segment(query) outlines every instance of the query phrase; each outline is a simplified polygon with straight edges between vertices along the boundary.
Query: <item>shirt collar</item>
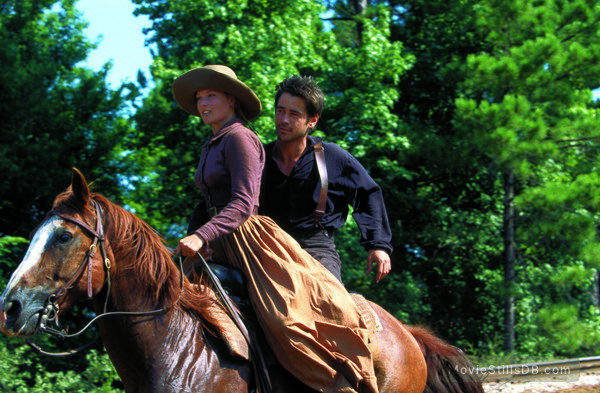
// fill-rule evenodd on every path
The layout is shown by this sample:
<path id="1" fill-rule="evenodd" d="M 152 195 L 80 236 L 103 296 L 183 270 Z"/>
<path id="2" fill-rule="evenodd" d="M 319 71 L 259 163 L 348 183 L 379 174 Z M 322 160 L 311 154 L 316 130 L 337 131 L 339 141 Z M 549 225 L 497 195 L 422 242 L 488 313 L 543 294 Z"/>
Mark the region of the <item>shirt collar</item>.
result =
<path id="1" fill-rule="evenodd" d="M 234 129 L 239 122 L 240 126 L 242 124 L 240 119 L 238 118 L 234 118 L 222 126 L 217 132 L 212 135 L 204 145 L 203 147 L 211 145 L 215 143 L 222 138 L 227 134 L 233 129 Z"/>
<path id="2" fill-rule="evenodd" d="M 318 137 L 310 136 L 311 135 L 307 136 L 307 145 L 304 151 L 301 156 L 302 157 L 309 153 L 313 151 L 313 147 L 316 143 L 324 141 L 322 137 Z M 276 142 L 277 141 L 272 141 L 265 145 L 264 144 L 265 153 L 267 157 L 272 158 L 272 151 Z"/>

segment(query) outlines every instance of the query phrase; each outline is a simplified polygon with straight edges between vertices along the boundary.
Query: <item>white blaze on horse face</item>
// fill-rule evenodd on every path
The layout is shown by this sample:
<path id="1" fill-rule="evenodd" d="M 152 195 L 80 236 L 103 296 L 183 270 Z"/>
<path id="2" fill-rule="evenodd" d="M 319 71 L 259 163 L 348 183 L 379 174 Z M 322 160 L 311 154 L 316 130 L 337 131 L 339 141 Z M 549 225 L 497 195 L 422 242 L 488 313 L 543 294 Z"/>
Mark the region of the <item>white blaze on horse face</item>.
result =
<path id="1" fill-rule="evenodd" d="M 63 220 L 56 216 L 53 216 L 42 224 L 35 233 L 29 247 L 23 260 L 16 271 L 13 274 L 6 288 L 5 293 L 11 290 L 13 285 L 20 282 L 21 278 L 25 275 L 38 264 L 47 248 L 53 235 L 63 221 Z"/>

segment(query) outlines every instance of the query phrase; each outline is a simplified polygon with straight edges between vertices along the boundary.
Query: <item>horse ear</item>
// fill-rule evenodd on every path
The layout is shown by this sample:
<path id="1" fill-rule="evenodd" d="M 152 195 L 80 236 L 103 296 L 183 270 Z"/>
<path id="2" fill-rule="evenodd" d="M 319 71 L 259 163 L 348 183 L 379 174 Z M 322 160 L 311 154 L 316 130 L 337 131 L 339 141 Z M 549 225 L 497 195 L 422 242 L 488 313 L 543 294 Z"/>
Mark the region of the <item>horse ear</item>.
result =
<path id="1" fill-rule="evenodd" d="M 72 179 L 71 188 L 74 196 L 80 200 L 84 205 L 88 204 L 90 196 L 90 191 L 86 181 L 83 175 L 80 171 L 75 168 L 72 168 Z"/>

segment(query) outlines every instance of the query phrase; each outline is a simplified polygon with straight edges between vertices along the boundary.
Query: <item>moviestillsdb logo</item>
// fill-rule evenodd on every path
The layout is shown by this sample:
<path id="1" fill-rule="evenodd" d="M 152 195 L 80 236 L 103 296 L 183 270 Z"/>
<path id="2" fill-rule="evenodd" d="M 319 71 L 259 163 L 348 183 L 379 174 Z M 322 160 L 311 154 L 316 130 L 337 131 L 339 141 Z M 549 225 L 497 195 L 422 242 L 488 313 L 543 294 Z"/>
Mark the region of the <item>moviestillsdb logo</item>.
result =
<path id="1" fill-rule="evenodd" d="M 462 375 L 469 374 L 477 374 L 479 378 L 483 380 L 506 379 L 512 376 L 518 376 L 523 377 L 525 381 L 554 382 L 575 382 L 579 380 L 580 374 L 580 369 L 579 364 L 562 364 L 549 362 L 549 363 L 515 365 L 491 366 L 487 367 L 469 366 L 455 366 L 455 372 Z"/>

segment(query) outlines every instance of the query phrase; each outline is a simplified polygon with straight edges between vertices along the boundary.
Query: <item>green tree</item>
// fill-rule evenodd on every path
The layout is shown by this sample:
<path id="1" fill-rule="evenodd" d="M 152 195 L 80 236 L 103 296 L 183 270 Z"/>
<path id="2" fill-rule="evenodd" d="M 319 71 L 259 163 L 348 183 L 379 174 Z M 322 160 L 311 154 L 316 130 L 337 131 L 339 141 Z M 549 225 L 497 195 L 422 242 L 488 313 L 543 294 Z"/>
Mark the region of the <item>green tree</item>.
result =
<path id="1" fill-rule="evenodd" d="M 475 28 L 476 16 L 473 11 L 478 1 L 425 1 L 417 0 L 393 4 L 392 9 L 397 21 L 392 28 L 393 39 L 401 40 L 416 59 L 415 65 L 400 81 L 398 87 L 401 94 L 394 111 L 405 123 L 403 129 L 410 147 L 398 153 L 398 160 L 405 168 L 405 176 L 394 178 L 395 198 L 392 204 L 400 207 L 396 214 L 398 222 L 403 223 L 397 234 L 407 246 L 398 250 L 406 268 L 417 280 L 415 284 L 423 295 L 419 300 L 428 306 L 422 310 L 418 303 L 410 309 L 416 319 L 431 325 L 442 335 L 458 345 L 468 344 L 478 347 L 485 346 L 488 339 L 494 336 L 499 324 L 499 312 L 496 285 L 499 279 L 497 250 L 501 245 L 497 225 L 501 212 L 497 179 L 490 175 L 489 161 L 484 155 L 471 152 L 467 154 L 469 142 L 452 123 L 455 110 L 454 101 L 460 93 L 460 83 L 466 76 L 456 71 L 454 64 L 462 64 L 469 54 L 486 50 L 487 46 Z"/>
<path id="2" fill-rule="evenodd" d="M 194 67 L 210 64 L 225 64 L 232 68 L 240 78 L 256 92 L 263 105 L 262 115 L 251 125 L 263 140 L 269 140 L 274 135 L 273 112 L 274 83 L 305 68 L 319 67 L 321 59 L 314 49 L 320 39 L 316 34 L 323 29 L 318 16 L 323 7 L 314 1 L 280 2 L 273 1 L 216 3 L 208 0 L 169 2 L 149 0 L 133 0 L 138 6 L 136 13 L 147 15 L 153 22 L 149 41 L 158 47 L 152 70 L 156 87 L 135 114 L 136 132 L 130 136 L 128 147 L 131 153 L 126 158 L 134 163 L 131 179 L 133 187 L 127 203 L 162 233 L 172 240 L 184 234 L 189 216 L 200 196 L 193 179 L 202 145 L 210 133 L 210 128 L 203 125 L 200 119 L 189 116 L 176 105 L 171 92 L 171 84 L 178 75 Z"/>
<path id="3" fill-rule="evenodd" d="M 273 85 L 294 72 L 316 76 L 327 94 L 326 109 L 318 132 L 354 153 L 383 187 L 394 234 L 394 273 L 379 286 L 363 276 L 364 253 L 356 243 L 351 223 L 335 238 L 345 263 L 345 278 L 350 289 L 358 289 L 405 321 L 428 323 L 452 341 L 486 347 L 488 338 L 501 332 L 504 302 L 515 304 L 520 352 L 535 353 L 548 346 L 551 337 L 569 324 L 556 324 L 551 315 L 574 316 L 572 304 L 580 301 L 573 337 L 580 337 L 598 316 L 590 291 L 592 280 L 574 281 L 586 274 L 595 275 L 589 263 L 596 250 L 593 191 L 595 187 L 594 105 L 589 90 L 595 87 L 595 8 L 586 2 L 498 2 L 463 0 L 456 2 L 428 1 L 332 1 L 323 3 L 304 1 L 291 3 L 278 1 L 212 3 L 205 1 L 168 2 L 136 0 L 137 12 L 148 15 L 154 21 L 148 40 L 158 46 L 152 72 L 157 86 L 136 113 L 136 133 L 129 136 L 124 159 L 130 165 L 127 204 L 172 240 L 181 235 L 199 195 L 192 182 L 200 147 L 211 131 L 179 109 L 173 101 L 170 85 L 176 76 L 194 66 L 215 63 L 228 64 L 257 92 L 263 103 L 263 114 L 253 125 L 264 142 L 273 138 Z M 502 234 L 511 234 L 510 221 L 516 220 L 515 239 L 506 243 Z M 516 285 L 511 285 L 510 258 L 514 255 Z M 580 350 L 595 347 L 593 339 L 580 341 Z M 514 199 L 509 187 L 512 172 L 515 177 Z M 569 193 L 552 188 L 561 185 L 571 187 Z M 510 136 L 501 137 L 505 130 L 513 130 Z M 506 209 L 514 203 L 516 214 Z"/>
<path id="4" fill-rule="evenodd" d="M 402 75 L 397 86 L 400 93 L 393 112 L 401 121 L 400 133 L 405 143 L 391 148 L 396 170 L 382 177 L 394 230 L 394 269 L 403 276 L 393 279 L 396 307 L 405 320 L 424 321 L 455 342 L 469 342 L 487 348 L 487 337 L 498 336 L 503 317 L 503 301 L 513 292 L 520 300 L 515 311 L 519 319 L 519 350 L 539 354 L 544 347 L 552 347 L 551 338 L 569 324 L 554 325 L 540 316 L 543 305 L 558 301 L 580 302 L 578 329 L 595 321 L 597 308 L 587 306 L 595 303 L 597 283 L 586 279 L 575 285 L 554 279 L 551 270 L 536 268 L 540 261 L 555 260 L 567 267 L 579 261 L 571 248 L 562 246 L 563 237 L 554 234 L 555 242 L 542 241 L 543 247 L 529 248 L 529 255 L 525 259 L 517 245 L 516 256 L 518 288 L 503 292 L 504 282 L 503 223 L 513 216 L 505 209 L 504 174 L 499 162 L 489 151 L 490 141 L 473 137 L 488 130 L 480 124 L 466 126 L 459 113 L 455 122 L 456 98 L 460 96 L 484 100 L 499 100 L 498 96 L 490 97 L 488 87 L 496 75 L 490 72 L 486 78 L 473 79 L 473 92 L 469 81 L 474 69 L 465 66 L 467 59 L 480 54 L 496 55 L 511 45 L 486 38 L 495 27 L 480 17 L 482 9 L 504 23 L 504 30 L 513 31 L 512 25 L 523 26 L 522 20 L 506 16 L 502 11 L 506 4 L 475 1 L 373 1 L 363 15 L 369 15 L 375 3 L 389 8 L 392 18 L 391 39 L 401 41 L 408 52 L 415 56 L 415 65 Z M 554 25 L 559 31 L 563 23 L 550 13 L 565 11 L 566 20 L 582 24 L 591 37 L 595 35 L 593 17 L 576 2 L 567 2 L 560 10 L 552 3 L 520 2 L 516 6 L 530 5 L 549 15 L 526 25 L 537 32 Z M 357 35 L 352 33 L 354 1 L 331 1 L 329 18 L 344 35 L 345 43 L 355 42 Z M 592 139 L 574 140 L 570 143 L 579 147 L 569 155 L 570 165 L 593 172 L 595 149 Z M 542 215 L 546 223 L 554 223 L 551 209 L 524 211 L 517 209 L 517 218 L 527 214 L 528 225 Z M 590 111 L 588 120 L 595 116 L 588 89 L 583 90 L 583 106 L 574 105 L 574 110 Z M 554 165 L 544 167 L 544 176 L 561 178 L 562 167 Z M 547 89 L 567 90 L 576 94 L 577 82 Z M 595 68 L 590 68 L 587 88 L 594 88 L 593 75 L 597 75 Z M 583 243 L 594 248 L 594 240 L 583 234 Z M 581 350 L 593 347 L 590 340 L 581 340 Z M 343 249 L 356 254 L 349 241 L 345 241 Z M 529 89 L 534 82 L 544 89 L 545 80 L 529 81 Z M 502 80 L 493 86 L 512 88 Z M 584 180 L 590 190 L 594 190 L 593 181 Z M 596 272 L 588 266 L 587 273 L 594 278 Z M 520 222 L 516 234 L 524 234 Z M 520 196 L 520 183 L 518 178 L 516 193 Z M 532 226 L 528 233 L 539 234 Z M 577 9 L 582 12 L 570 12 L 569 7 Z M 555 290 L 547 291 L 549 282 Z M 535 37 L 530 31 L 524 36 Z M 559 305 L 557 310 L 570 308 Z M 524 12 L 514 12 L 525 18 Z M 525 202 L 516 208 L 524 209 Z M 545 231 L 559 231 L 557 227 Z"/>
<path id="5" fill-rule="evenodd" d="M 582 287 L 577 275 L 563 275 L 559 281 L 550 270 L 535 276 L 536 280 L 545 279 L 543 288 L 526 277 L 542 265 L 552 266 L 557 272 L 577 265 L 591 276 L 599 251 L 597 224 L 598 199 L 595 195 L 600 184 L 597 174 L 597 141 L 600 135 L 596 111 L 593 107 L 591 89 L 598 86 L 600 47 L 598 42 L 600 10 L 594 1 L 547 1 L 542 3 L 527 1 L 502 2 L 498 1 L 480 1 L 476 8 L 478 25 L 492 51 L 470 55 L 462 68 L 467 77 L 462 85 L 462 97 L 456 101 L 455 125 L 473 144 L 473 150 L 487 154 L 503 180 L 505 208 L 503 222 L 504 250 L 505 350 L 515 350 L 515 330 L 531 328 L 527 322 L 515 328 L 515 322 L 522 312 L 517 300 L 525 296 L 535 296 L 541 304 L 526 311 L 543 319 L 557 305 L 563 310 L 569 309 L 570 328 L 579 330 L 581 322 L 565 304 L 576 305 L 581 317 L 586 315 L 589 302 L 579 303 L 573 298 L 566 300 L 562 295 L 572 296 L 576 290 L 565 287 Z M 565 326 L 545 324 L 545 328 L 566 333 Z M 566 283 L 561 289 L 552 282 Z"/>
<path id="6" fill-rule="evenodd" d="M 74 8 L 74 0 L 57 1 L 53 0 L 0 0 L 0 7 L 0 144 L 0 170 L 2 174 L 0 185 L 0 234 L 26 236 L 39 222 L 50 208 L 54 197 L 69 185 L 70 167 L 78 167 L 91 178 L 102 179 L 98 185 L 109 194 L 116 194 L 118 190 L 117 174 L 120 168 L 118 145 L 128 126 L 120 112 L 124 105 L 123 90 L 111 91 L 105 81 L 108 65 L 98 73 L 77 66 L 93 47 L 81 31 L 85 26 Z"/>
<path id="7" fill-rule="evenodd" d="M 329 97 L 340 96 L 327 102 L 327 112 L 322 123 L 326 129 L 333 128 L 335 132 L 327 133 L 328 140 L 350 139 L 359 137 L 361 128 L 368 126 L 365 133 L 374 128 L 378 122 L 384 122 L 386 127 L 395 121 L 384 108 L 392 106 L 395 93 L 391 83 L 406 67 L 407 63 L 400 55 L 401 44 L 389 44 L 386 36 L 389 32 L 389 15 L 382 11 L 380 21 L 368 25 L 368 41 L 361 49 L 353 51 L 340 45 L 331 31 L 327 31 L 319 17 L 325 10 L 318 2 L 310 1 L 285 2 L 281 1 L 216 3 L 208 1 L 164 2 L 135 0 L 140 6 L 136 12 L 146 14 L 154 21 L 150 42 L 157 44 L 158 52 L 153 67 L 157 87 L 136 114 L 137 131 L 131 139 L 130 158 L 143 175 L 137 179 L 129 203 L 150 220 L 162 233 L 180 236 L 191 212 L 199 197 L 192 180 L 199 157 L 200 148 L 209 135 L 210 129 L 202 124 L 200 119 L 189 116 L 175 105 L 170 84 L 181 73 L 195 66 L 218 63 L 230 66 L 242 80 L 254 89 L 263 103 L 263 113 L 252 125 L 264 142 L 274 139 L 274 86 L 287 77 L 299 73 L 313 75 L 321 82 Z M 361 102 L 368 103 L 368 108 L 386 115 L 382 120 L 362 118 L 362 124 L 354 122 L 349 116 L 343 117 L 336 109 L 347 104 L 358 110 Z M 389 143 L 389 136 L 382 132 L 380 144 Z M 206 26 L 201 30 L 189 29 L 182 26 Z M 383 103 L 376 99 L 379 93 L 385 94 Z M 347 69 L 356 69 L 355 74 L 348 74 Z M 361 139 L 353 142 L 357 147 L 362 144 Z M 369 66 L 369 73 L 365 72 L 364 64 Z M 151 196 L 144 192 L 151 188 Z"/>
<path id="8" fill-rule="evenodd" d="M 44 364 L 31 358 L 29 348 L 23 345 L 17 346 L 5 346 L 4 342 L 0 340 L 0 371 L 0 387 L 4 393 L 38 393 L 50 391 L 65 393 L 78 392 L 101 393 L 115 393 L 124 391 L 116 373 L 106 354 L 100 355 L 94 350 L 90 351 L 86 356 L 90 366 L 80 373 L 72 368 L 49 372 Z"/>
<path id="9" fill-rule="evenodd" d="M 358 10 L 359 14 L 352 14 L 348 11 L 337 17 L 328 18 L 333 24 L 335 43 L 321 49 L 327 67 L 315 73 L 326 95 L 325 106 L 316 134 L 325 137 L 326 141 L 335 142 L 355 156 L 384 190 L 384 196 L 395 234 L 392 240 L 395 248 L 402 248 L 401 238 L 397 236 L 393 206 L 389 203 L 394 192 L 393 187 L 386 186 L 391 180 L 406 175 L 405 168 L 397 161 L 398 152 L 406 149 L 409 143 L 403 132 L 403 123 L 392 110 L 400 95 L 396 87 L 401 76 L 410 69 L 415 57 L 405 53 L 402 43 L 398 41 L 392 42 L 390 38 L 391 15 L 386 7 L 372 7 Z M 386 279 L 389 283 L 375 284 L 373 275 L 365 276 L 366 262 L 366 253 L 358 243 L 358 229 L 350 217 L 343 230 L 336 234 L 336 244 L 341 253 L 343 264 L 342 275 L 347 287 L 358 291 L 406 321 L 407 309 L 401 310 L 397 301 L 400 286 L 393 275 Z M 401 262 L 392 255 L 392 263 L 395 269 Z"/>
<path id="10" fill-rule="evenodd" d="M 349 112 L 341 105 L 335 109 L 349 119 L 369 119 L 376 127 L 367 127 L 355 145 L 347 144 L 382 186 L 393 233 L 392 273 L 384 282 L 374 285 L 361 275 L 365 266 L 353 265 L 350 272 L 360 284 L 360 291 L 384 305 L 403 321 L 430 325 L 453 343 L 476 343 L 482 337 L 489 336 L 497 325 L 497 297 L 494 292 L 497 229 L 495 225 L 498 208 L 494 196 L 497 183 L 487 175 L 486 167 L 479 165 L 479 156 L 460 154 L 464 140 L 455 131 L 452 120 L 461 74 L 445 70 L 453 60 L 458 63 L 469 54 L 482 50 L 483 45 L 475 30 L 472 2 L 412 1 L 372 1 L 359 17 L 380 24 L 382 7 L 390 20 L 388 41 L 397 45 L 402 44 L 404 58 L 411 59 L 411 66 L 396 72 L 395 78 L 387 77 L 387 88 L 394 96 L 373 88 L 371 101 L 378 100 L 381 108 L 388 98 L 391 102 L 389 114 L 357 104 Z M 351 17 L 355 2 L 331 1 L 331 11 L 327 15 L 334 27 L 338 40 L 347 47 L 354 47 L 358 41 L 357 22 Z M 347 237 L 337 236 L 344 243 L 337 246 L 349 259 L 362 251 L 354 245 L 356 237 L 350 232 Z M 353 77 L 364 70 L 367 78 L 372 77 L 364 61 L 348 71 Z"/>
<path id="11" fill-rule="evenodd" d="M 114 91 L 109 89 L 105 80 L 110 64 L 106 65 L 101 72 L 93 72 L 80 66 L 93 46 L 82 33 L 85 26 L 74 6 L 75 0 L 18 0 L 0 0 L 0 120 L 0 169 L 2 176 L 0 183 L 0 282 L 3 288 L 25 252 L 26 243 L 25 239 L 51 208 L 54 197 L 69 185 L 71 167 L 77 167 L 92 179 L 97 179 L 96 189 L 110 196 L 118 198 L 121 181 L 119 173 L 124 163 L 120 159 L 120 143 L 130 126 L 124 116 L 125 94 L 134 95 L 135 89 L 129 92 L 123 87 Z M 0 383 L 3 391 L 17 392 L 49 390 L 72 391 L 78 386 L 84 391 L 108 391 L 117 376 L 88 376 L 84 370 L 96 361 L 82 357 L 58 360 L 36 355 L 20 343 L 3 336 L 0 340 L 0 355 L 4 366 Z M 80 315 L 85 306 L 73 312 L 78 327 L 83 325 Z M 98 362 L 103 364 L 94 368 L 111 367 L 105 354 Z M 67 367 L 73 371 L 64 372 Z"/>
<path id="12" fill-rule="evenodd" d="M 447 7 L 443 16 L 433 17 L 423 28 L 436 27 L 430 35 L 414 41 L 407 56 L 398 37 L 398 7 L 372 6 L 360 9 L 344 7 L 344 13 L 323 16 L 323 8 L 314 2 L 248 2 L 220 4 L 201 2 L 181 2 L 174 4 L 152 1 L 137 1 L 139 13 L 147 14 L 155 23 L 149 32 L 151 41 L 159 48 L 153 69 L 157 87 L 136 114 L 137 129 L 131 140 L 129 160 L 135 161 L 134 186 L 127 203 L 169 238 L 180 236 L 187 223 L 189 213 L 199 198 L 192 181 L 201 145 L 211 131 L 197 119 L 187 116 L 173 101 L 170 85 L 177 75 L 193 66 L 214 63 L 228 64 L 256 91 L 263 102 L 263 115 L 253 124 L 264 141 L 273 139 L 272 100 L 274 83 L 294 73 L 315 75 L 327 94 L 326 107 L 317 133 L 341 145 L 357 156 L 383 188 L 394 233 L 394 272 L 385 283 L 375 285 L 371 277 L 363 277 L 365 253 L 356 243 L 357 234 L 350 225 L 335 237 L 344 259 L 344 275 L 349 288 L 359 290 L 407 322 L 442 320 L 435 327 L 465 340 L 464 329 L 470 329 L 470 337 L 478 337 L 480 328 L 472 323 L 472 315 L 492 315 L 487 326 L 494 326 L 494 300 L 471 295 L 474 288 L 482 291 L 493 284 L 486 273 L 479 273 L 479 266 L 494 249 L 493 245 L 480 243 L 474 232 L 484 226 L 495 232 L 487 207 L 494 206 L 493 192 L 495 181 L 477 182 L 484 171 L 470 165 L 475 161 L 472 157 L 457 160 L 452 150 L 461 147 L 456 139 L 436 139 L 449 128 L 454 92 L 441 81 L 442 67 L 454 58 L 456 50 L 478 46 L 474 34 L 452 41 L 452 29 L 460 28 L 468 32 L 470 18 L 452 13 L 467 6 Z M 438 109 L 425 109 L 435 100 L 422 98 L 411 106 L 411 100 L 419 94 L 424 98 L 433 91 L 425 83 L 418 90 L 398 89 L 412 79 L 435 78 L 439 93 Z M 436 63 L 430 65 L 425 76 L 410 69 L 414 61 L 427 64 L 416 55 L 426 56 L 431 44 L 442 38 L 449 43 L 430 55 Z M 440 150 L 452 165 L 459 161 L 466 188 L 454 180 L 437 185 L 451 175 L 450 165 L 440 165 Z M 468 242 L 463 242 L 462 231 L 470 233 Z M 201 32 L 183 26 L 204 26 Z M 474 212 L 471 204 L 475 198 L 479 210 Z M 321 24 L 320 16 L 333 26 Z M 455 272 L 447 276 L 448 265 Z M 435 126 L 428 134 L 427 126 Z"/>

